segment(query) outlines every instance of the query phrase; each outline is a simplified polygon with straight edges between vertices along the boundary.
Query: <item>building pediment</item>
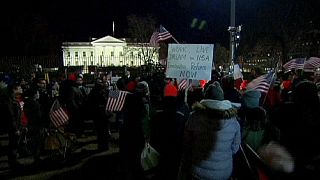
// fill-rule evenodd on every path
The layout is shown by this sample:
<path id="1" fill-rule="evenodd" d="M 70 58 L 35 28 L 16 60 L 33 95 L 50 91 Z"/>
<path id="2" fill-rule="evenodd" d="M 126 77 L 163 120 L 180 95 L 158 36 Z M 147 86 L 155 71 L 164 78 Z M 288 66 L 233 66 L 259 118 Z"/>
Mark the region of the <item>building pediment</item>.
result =
<path id="1" fill-rule="evenodd" d="M 119 43 L 125 43 L 125 41 L 118 39 L 108 35 L 108 36 L 103 37 L 95 40 L 90 43 L 92 44 L 104 44 Z"/>

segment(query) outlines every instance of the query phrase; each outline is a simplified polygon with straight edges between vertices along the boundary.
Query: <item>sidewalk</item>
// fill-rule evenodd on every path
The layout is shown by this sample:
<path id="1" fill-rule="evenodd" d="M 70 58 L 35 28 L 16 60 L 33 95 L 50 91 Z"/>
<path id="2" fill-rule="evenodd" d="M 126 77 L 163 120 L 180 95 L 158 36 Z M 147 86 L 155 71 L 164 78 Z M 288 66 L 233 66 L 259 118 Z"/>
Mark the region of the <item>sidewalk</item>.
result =
<path id="1" fill-rule="evenodd" d="M 21 179 L 25 180 L 32 179 L 69 179 L 72 177 L 79 179 L 96 179 L 93 177 L 105 177 L 108 179 L 115 179 L 108 176 L 110 175 L 101 176 L 107 172 L 105 168 L 109 165 L 108 169 L 113 170 L 110 172 L 116 172 L 114 168 L 116 168 L 118 157 L 119 148 L 117 143 L 110 143 L 110 150 L 103 152 L 97 152 L 96 136 L 86 136 L 88 137 L 79 138 L 78 141 L 82 145 L 70 154 L 65 160 L 61 159 L 56 161 L 49 160 L 44 157 L 40 165 L 36 167 L 32 166 L 32 161 L 33 161 L 31 157 L 21 158 L 18 161 L 25 165 L 25 168 L 20 171 L 12 172 L 8 167 L 7 162 L 7 158 L 5 154 L 1 154 L 0 161 L 0 179 Z M 112 136 L 114 139 L 118 139 L 118 133 L 113 133 Z M 98 173 L 104 173 L 99 176 L 94 175 Z M 6 142 L 2 142 L 1 144 L 6 144 Z"/>

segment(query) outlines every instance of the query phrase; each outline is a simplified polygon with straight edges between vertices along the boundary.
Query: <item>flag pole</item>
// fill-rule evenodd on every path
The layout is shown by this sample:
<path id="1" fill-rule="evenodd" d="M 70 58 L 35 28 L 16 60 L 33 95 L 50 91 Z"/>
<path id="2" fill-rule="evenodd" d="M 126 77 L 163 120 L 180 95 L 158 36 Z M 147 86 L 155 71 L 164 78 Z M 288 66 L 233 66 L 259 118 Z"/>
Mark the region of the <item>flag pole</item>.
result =
<path id="1" fill-rule="evenodd" d="M 279 59 L 276 65 L 276 69 L 275 67 L 274 72 L 272 76 L 268 90 L 265 96 L 263 101 L 262 106 L 264 105 L 267 97 L 270 90 L 271 84 L 273 81 L 276 73 L 277 73 L 279 66 Z"/>
<path id="2" fill-rule="evenodd" d="M 172 38 L 177 44 L 180 44 L 173 35 Z"/>
<path id="3" fill-rule="evenodd" d="M 187 85 L 185 91 L 185 95 L 184 99 L 185 103 L 187 103 L 188 91 L 192 84 L 192 79 L 187 79 Z"/>

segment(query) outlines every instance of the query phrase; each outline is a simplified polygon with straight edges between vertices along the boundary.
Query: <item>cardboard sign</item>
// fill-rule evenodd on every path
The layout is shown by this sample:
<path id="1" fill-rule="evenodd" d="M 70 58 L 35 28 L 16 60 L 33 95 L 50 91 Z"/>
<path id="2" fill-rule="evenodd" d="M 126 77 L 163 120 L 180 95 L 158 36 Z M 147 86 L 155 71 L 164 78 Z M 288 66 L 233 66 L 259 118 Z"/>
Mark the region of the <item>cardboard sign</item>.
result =
<path id="1" fill-rule="evenodd" d="M 168 53 L 168 59 L 166 72 L 166 76 L 169 78 L 187 79 L 200 80 L 211 80 L 211 74 L 213 62 L 213 56 L 214 44 L 169 44 Z"/>

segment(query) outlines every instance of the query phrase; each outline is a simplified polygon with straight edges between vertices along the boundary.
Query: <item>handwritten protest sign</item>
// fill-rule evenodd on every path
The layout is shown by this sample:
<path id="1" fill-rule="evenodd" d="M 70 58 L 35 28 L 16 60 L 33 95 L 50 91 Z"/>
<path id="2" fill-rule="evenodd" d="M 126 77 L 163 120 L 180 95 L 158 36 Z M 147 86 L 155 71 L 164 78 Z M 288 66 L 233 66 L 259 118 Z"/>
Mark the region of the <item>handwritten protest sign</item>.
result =
<path id="1" fill-rule="evenodd" d="M 170 78 L 186 79 L 203 80 L 211 80 L 211 73 L 213 61 L 213 56 L 214 44 L 169 44 L 168 53 L 168 59 L 166 72 L 166 76 Z"/>

